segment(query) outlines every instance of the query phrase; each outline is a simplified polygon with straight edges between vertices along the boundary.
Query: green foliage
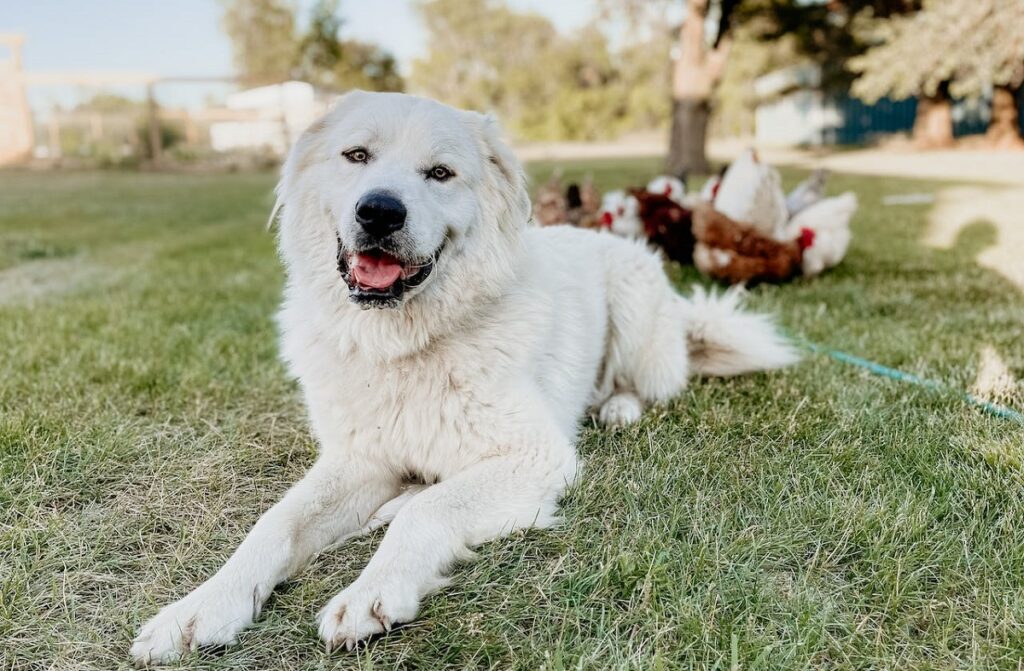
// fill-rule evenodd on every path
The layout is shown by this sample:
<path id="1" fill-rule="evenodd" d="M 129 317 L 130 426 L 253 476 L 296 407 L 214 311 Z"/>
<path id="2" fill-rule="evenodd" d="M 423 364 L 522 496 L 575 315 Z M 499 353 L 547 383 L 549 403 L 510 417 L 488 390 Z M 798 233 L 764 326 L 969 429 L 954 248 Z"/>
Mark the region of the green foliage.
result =
<path id="1" fill-rule="evenodd" d="M 220 0 L 224 10 L 222 21 L 223 27 L 231 40 L 235 67 L 248 84 L 257 85 L 281 82 L 292 77 L 296 56 L 295 13 L 293 5 L 285 0 Z"/>
<path id="2" fill-rule="evenodd" d="M 175 146 L 184 141 L 185 137 L 184 130 L 180 122 L 163 119 L 159 119 L 157 123 L 159 143 L 162 149 L 167 149 Z M 136 124 L 137 145 L 141 147 L 143 154 L 143 158 L 149 159 L 153 158 L 153 148 L 150 141 L 148 119 L 140 116 Z"/>
<path id="3" fill-rule="evenodd" d="M 60 135 L 61 156 L 71 160 L 82 159 L 103 168 L 130 168 L 136 166 L 140 158 L 137 154 L 140 149 L 148 155 L 148 130 L 146 124 L 146 106 L 145 102 L 110 93 L 98 93 L 74 106 L 73 113 L 61 120 Z M 167 148 L 183 139 L 182 128 L 170 122 L 164 122 L 160 138 Z"/>
<path id="4" fill-rule="evenodd" d="M 339 0 L 318 0 L 312 11 L 311 25 L 298 44 L 297 76 L 319 87 L 340 91 L 356 88 L 379 91 L 400 90 L 404 89 L 404 82 L 398 70 L 397 63 L 392 55 L 378 46 L 357 40 L 339 38 L 339 32 L 343 24 L 339 11 Z"/>
<path id="5" fill-rule="evenodd" d="M 142 110 L 144 103 L 121 95 L 108 93 L 97 93 L 87 100 L 75 106 L 75 109 L 79 111 L 89 111 L 104 114 L 129 113 L 138 113 Z"/>
<path id="6" fill-rule="evenodd" d="M 818 65 L 823 73 L 823 85 L 826 89 L 846 91 L 857 74 L 850 69 L 850 60 L 862 54 L 872 43 L 871 37 L 865 30 L 865 24 L 872 20 L 883 21 L 919 10 L 921 0 L 844 0 L 837 2 L 778 0 L 745 0 L 737 6 L 735 22 L 753 26 L 759 39 L 769 44 L 786 39 L 800 55 Z"/>
<path id="7" fill-rule="evenodd" d="M 876 46 L 851 62 L 852 69 L 862 74 L 853 85 L 853 93 L 870 102 L 887 95 L 898 99 L 918 95 L 935 95 L 948 81 L 950 93 L 955 96 L 978 96 L 990 85 L 1001 85 L 1015 88 L 1024 83 L 1024 3 L 1019 0 L 928 0 L 921 11 L 911 15 L 871 22 L 868 33 Z"/>
<path id="8" fill-rule="evenodd" d="M 612 51 L 607 36 L 592 23 L 571 36 L 560 35 L 547 17 L 516 11 L 500 0 L 422 0 L 417 4 L 427 29 L 430 50 L 427 56 L 413 64 L 413 79 L 422 92 L 457 106 L 497 113 L 511 132 L 523 139 L 590 139 L 612 137 L 628 130 L 664 124 L 668 108 L 669 41 L 660 36 L 649 43 Z"/>
<path id="9" fill-rule="evenodd" d="M 393 56 L 378 46 L 338 36 L 344 20 L 340 17 L 338 0 L 318 0 L 312 9 L 309 27 L 303 35 L 296 32 L 295 6 L 282 0 L 221 0 L 224 10 L 223 25 L 232 42 L 236 68 L 249 85 L 275 83 L 294 78 L 302 79 L 322 88 L 340 91 L 356 88 L 371 90 L 402 90 L 404 84 Z"/>

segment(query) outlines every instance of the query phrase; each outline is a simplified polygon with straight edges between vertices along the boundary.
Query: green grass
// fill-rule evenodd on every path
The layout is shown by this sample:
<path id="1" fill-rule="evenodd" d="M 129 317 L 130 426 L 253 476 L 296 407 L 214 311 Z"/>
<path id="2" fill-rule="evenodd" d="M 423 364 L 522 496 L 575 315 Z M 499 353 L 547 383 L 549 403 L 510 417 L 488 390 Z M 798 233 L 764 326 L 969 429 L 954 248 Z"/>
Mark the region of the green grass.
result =
<path id="1" fill-rule="evenodd" d="M 275 593 L 260 620 L 233 648 L 188 659 L 183 668 L 206 669 L 596 669 L 908 669 L 1019 668 L 1024 652 L 1024 427 L 984 414 L 955 398 L 872 376 L 860 370 L 813 355 L 793 370 L 732 380 L 697 380 L 680 399 L 648 413 L 639 425 L 613 432 L 587 427 L 579 444 L 585 475 L 565 501 L 566 524 L 560 530 L 523 532 L 481 548 L 478 561 L 458 568 L 451 588 L 427 600 L 419 621 L 355 654 L 326 655 L 316 636 L 314 614 L 364 566 L 381 533 L 328 553 Z M 271 204 L 270 175 L 1 174 L 0 183 L 0 669 L 123 669 L 136 627 L 168 601 L 181 596 L 218 568 L 257 518 L 315 458 L 298 393 L 276 359 L 273 316 L 283 277 L 264 223 Z M 755 289 L 751 304 L 775 311 L 790 332 L 965 390 L 974 381 L 982 346 L 992 346 L 1018 380 L 1024 376 L 1024 293 L 974 258 L 994 237 L 984 220 L 964 229 L 952 250 L 934 250 L 920 243 L 930 206 L 881 207 L 884 194 L 941 189 L 942 184 L 834 176 L 832 190 L 855 189 L 861 198 L 853 245 L 844 265 L 818 279 Z M 591 169 L 604 188 L 643 182 L 658 166 L 647 160 L 570 164 L 570 176 Z M 671 269 L 682 287 L 697 279 L 692 270 Z M 1020 385 L 1003 402 L 1024 410 Z M 536 165 L 533 177 L 543 180 L 551 166 Z"/>

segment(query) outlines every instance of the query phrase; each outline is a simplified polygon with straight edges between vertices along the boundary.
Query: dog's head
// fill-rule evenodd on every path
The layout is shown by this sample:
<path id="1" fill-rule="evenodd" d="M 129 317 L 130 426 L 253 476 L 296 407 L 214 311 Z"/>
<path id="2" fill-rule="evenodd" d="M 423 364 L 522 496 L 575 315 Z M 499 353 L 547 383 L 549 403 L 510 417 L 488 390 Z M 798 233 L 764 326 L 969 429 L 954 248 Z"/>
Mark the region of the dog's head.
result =
<path id="1" fill-rule="evenodd" d="M 452 289 L 446 283 L 472 283 L 474 274 L 486 286 L 496 259 L 517 237 L 530 216 L 530 204 L 521 167 L 499 136 L 496 123 L 485 115 L 458 110 L 430 100 L 400 94 L 353 92 L 343 97 L 331 112 L 310 127 L 295 145 L 285 165 L 278 193 L 282 208 L 282 252 L 293 280 L 344 288 L 330 293 L 364 308 L 399 309 L 430 294 Z"/>

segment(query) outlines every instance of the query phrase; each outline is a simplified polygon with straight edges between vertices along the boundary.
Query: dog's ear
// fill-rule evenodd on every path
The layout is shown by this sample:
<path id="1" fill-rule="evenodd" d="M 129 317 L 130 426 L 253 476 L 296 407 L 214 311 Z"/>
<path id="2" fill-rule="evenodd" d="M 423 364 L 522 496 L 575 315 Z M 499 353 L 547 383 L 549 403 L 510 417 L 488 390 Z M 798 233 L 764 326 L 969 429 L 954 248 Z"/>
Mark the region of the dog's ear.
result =
<path id="1" fill-rule="evenodd" d="M 511 218 L 512 225 L 518 228 L 528 222 L 532 214 L 532 205 L 527 188 L 527 181 L 522 165 L 511 149 L 501 136 L 500 125 L 493 116 L 486 114 L 472 113 L 479 127 L 488 163 L 500 178 L 502 197 Z"/>

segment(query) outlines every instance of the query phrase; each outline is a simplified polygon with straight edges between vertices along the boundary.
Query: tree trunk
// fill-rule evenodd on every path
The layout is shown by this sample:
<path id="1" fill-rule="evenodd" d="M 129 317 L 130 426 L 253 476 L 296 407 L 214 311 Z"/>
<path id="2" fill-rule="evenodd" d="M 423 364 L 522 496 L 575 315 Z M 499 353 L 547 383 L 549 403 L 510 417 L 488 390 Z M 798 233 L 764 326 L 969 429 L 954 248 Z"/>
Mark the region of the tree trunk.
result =
<path id="1" fill-rule="evenodd" d="M 1022 138 L 1020 128 L 1019 111 L 1017 103 L 1017 91 L 1007 86 L 996 86 L 993 91 L 993 96 L 990 122 L 986 135 L 986 140 L 992 147 L 1000 149 L 1017 149 L 1024 148 L 1024 138 Z"/>
<path id="2" fill-rule="evenodd" d="M 705 150 L 707 130 L 710 117 L 710 100 L 703 98 L 673 99 L 672 125 L 669 154 L 666 167 L 668 174 L 683 177 L 694 174 L 705 174 L 710 172 Z"/>
<path id="3" fill-rule="evenodd" d="M 948 91 L 948 84 L 942 84 L 933 96 L 921 96 L 918 100 L 917 110 L 912 132 L 913 139 L 916 146 L 923 149 L 939 148 L 952 146 L 953 142 L 952 109 L 952 103 Z"/>
<path id="4" fill-rule="evenodd" d="M 682 178 L 690 174 L 707 173 L 709 169 L 705 147 L 713 91 L 721 76 L 732 43 L 727 35 L 720 34 L 714 47 L 709 49 L 705 42 L 704 27 L 708 12 L 708 0 L 688 0 L 686 15 L 680 30 L 679 55 L 674 65 L 673 78 L 673 106 L 669 153 L 666 168 L 669 174 Z M 722 4 L 722 12 L 730 11 L 734 3 Z M 728 21 L 720 21 L 721 30 L 727 30 Z"/>

